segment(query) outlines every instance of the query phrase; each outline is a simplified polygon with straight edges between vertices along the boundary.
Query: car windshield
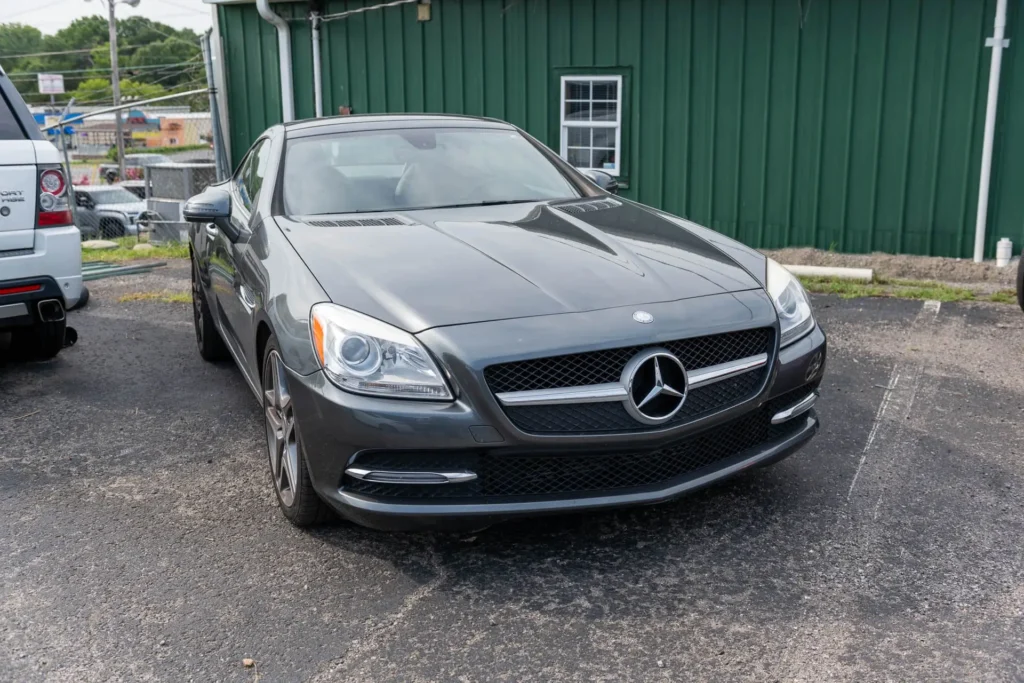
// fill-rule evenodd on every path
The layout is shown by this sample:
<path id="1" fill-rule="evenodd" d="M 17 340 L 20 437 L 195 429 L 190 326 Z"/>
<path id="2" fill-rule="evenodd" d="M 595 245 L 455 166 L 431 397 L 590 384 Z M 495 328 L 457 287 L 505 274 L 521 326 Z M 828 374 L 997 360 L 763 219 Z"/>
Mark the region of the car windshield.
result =
<path id="1" fill-rule="evenodd" d="M 137 203 L 143 200 L 129 191 L 122 188 L 116 188 L 114 189 L 88 193 L 97 205 L 103 205 L 133 203 Z"/>
<path id="2" fill-rule="evenodd" d="M 484 205 L 577 198 L 581 193 L 540 150 L 517 131 L 480 128 L 426 128 L 331 134 L 289 141 L 284 165 L 283 198 L 287 215 L 369 212 Z"/>

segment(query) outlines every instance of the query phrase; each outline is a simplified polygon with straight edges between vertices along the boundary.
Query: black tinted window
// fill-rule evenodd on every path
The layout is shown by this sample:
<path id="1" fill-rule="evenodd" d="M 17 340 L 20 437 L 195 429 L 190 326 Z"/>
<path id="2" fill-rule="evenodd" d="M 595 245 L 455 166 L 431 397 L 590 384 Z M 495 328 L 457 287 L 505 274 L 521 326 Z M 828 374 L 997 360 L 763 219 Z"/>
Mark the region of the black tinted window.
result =
<path id="1" fill-rule="evenodd" d="M 0 93 L 0 140 L 19 140 L 26 139 L 26 136 L 6 99 Z"/>
<path id="2" fill-rule="evenodd" d="M 247 193 L 253 203 L 258 199 L 259 193 L 263 183 L 269 161 L 271 145 L 267 142 L 263 142 L 253 153 L 253 160 L 249 167 L 248 176 L 246 180 Z"/>

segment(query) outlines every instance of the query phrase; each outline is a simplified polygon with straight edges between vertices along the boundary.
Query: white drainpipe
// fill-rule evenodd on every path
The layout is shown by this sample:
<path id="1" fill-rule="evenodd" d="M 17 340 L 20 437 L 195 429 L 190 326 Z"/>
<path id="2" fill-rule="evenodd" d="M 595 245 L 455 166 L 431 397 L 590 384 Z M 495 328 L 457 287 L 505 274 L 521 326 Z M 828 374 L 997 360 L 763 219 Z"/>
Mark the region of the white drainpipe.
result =
<path id="1" fill-rule="evenodd" d="M 318 118 L 323 116 L 323 101 L 321 71 L 320 26 L 322 22 L 322 16 L 318 13 L 314 13 L 310 15 L 311 24 L 312 46 L 313 74 L 314 95 L 315 103 L 315 116 Z"/>
<path id="2" fill-rule="evenodd" d="M 979 192 L 974 251 L 974 262 L 983 262 L 988 211 L 995 128 L 1003 48 L 1008 46 L 1009 41 L 1004 39 L 1005 32 L 1007 0 L 997 0 L 993 37 L 986 40 L 986 46 L 992 47 L 992 51 L 982 157 L 980 172 Z"/>
<path id="3" fill-rule="evenodd" d="M 281 89 L 282 111 L 283 122 L 290 122 L 294 120 L 294 103 L 292 77 L 292 62 L 290 30 L 287 22 L 270 8 L 269 0 L 257 0 L 257 6 L 258 12 L 262 18 L 276 27 L 278 35 L 279 58 Z"/>

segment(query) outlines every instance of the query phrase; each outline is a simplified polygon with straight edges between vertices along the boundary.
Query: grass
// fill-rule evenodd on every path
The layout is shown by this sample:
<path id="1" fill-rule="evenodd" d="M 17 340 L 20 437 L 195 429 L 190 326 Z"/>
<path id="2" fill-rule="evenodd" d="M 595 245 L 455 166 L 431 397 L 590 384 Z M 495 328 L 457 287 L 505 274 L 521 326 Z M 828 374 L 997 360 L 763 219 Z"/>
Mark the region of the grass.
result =
<path id="1" fill-rule="evenodd" d="M 163 303 L 173 303 L 190 304 L 192 301 L 191 293 L 187 292 L 157 291 L 150 291 L 146 292 L 136 292 L 123 295 L 117 300 L 122 303 L 141 301 L 157 301 Z"/>
<path id="2" fill-rule="evenodd" d="M 1016 305 L 1018 303 L 1017 298 L 1017 293 L 1013 290 L 1001 290 L 990 295 L 988 299 L 990 301 L 1000 303 L 1004 303 Z"/>
<path id="3" fill-rule="evenodd" d="M 934 300 L 944 302 L 971 301 L 986 301 L 998 303 L 1017 304 L 1016 293 L 1012 290 L 1003 290 L 987 296 L 976 294 L 972 289 L 930 281 L 891 279 L 876 277 L 873 282 L 861 282 L 824 277 L 800 277 L 800 281 L 809 292 L 837 295 L 844 299 L 871 297 L 888 297 L 918 300 Z"/>
<path id="4" fill-rule="evenodd" d="M 123 237 L 110 240 L 119 244 L 117 249 L 96 250 L 82 249 L 82 262 L 104 261 L 109 262 L 125 262 L 139 260 L 160 260 L 184 258 L 189 258 L 188 245 L 183 243 L 171 243 L 159 246 L 154 246 L 153 250 L 136 251 L 132 248 L 138 243 L 135 237 Z"/>

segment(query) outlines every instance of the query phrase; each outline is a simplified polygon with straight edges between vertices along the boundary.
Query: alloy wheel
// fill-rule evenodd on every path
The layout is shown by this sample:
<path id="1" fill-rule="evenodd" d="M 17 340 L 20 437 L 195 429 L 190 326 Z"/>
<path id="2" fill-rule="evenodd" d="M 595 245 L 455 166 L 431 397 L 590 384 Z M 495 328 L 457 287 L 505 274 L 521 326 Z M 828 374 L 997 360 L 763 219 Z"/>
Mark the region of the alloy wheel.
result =
<path id="1" fill-rule="evenodd" d="M 298 475 L 298 446 L 292 402 L 288 387 L 287 376 L 281 358 L 276 350 L 271 350 L 264 373 L 264 404 L 268 446 L 272 475 L 278 495 L 283 505 L 290 507 L 294 504 Z"/>

